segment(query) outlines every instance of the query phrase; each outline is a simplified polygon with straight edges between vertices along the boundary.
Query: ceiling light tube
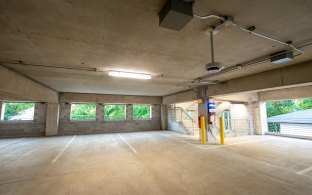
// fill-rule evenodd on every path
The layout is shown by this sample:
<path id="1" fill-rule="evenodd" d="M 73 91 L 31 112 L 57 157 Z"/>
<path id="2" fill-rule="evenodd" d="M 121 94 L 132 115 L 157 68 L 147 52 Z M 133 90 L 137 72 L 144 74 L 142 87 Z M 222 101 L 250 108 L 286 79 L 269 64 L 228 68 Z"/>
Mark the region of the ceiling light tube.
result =
<path id="1" fill-rule="evenodd" d="M 151 75 L 142 73 L 125 72 L 122 71 L 109 71 L 108 74 L 110 76 L 119 77 L 132 78 L 137 79 L 141 79 L 146 80 L 151 79 Z"/>

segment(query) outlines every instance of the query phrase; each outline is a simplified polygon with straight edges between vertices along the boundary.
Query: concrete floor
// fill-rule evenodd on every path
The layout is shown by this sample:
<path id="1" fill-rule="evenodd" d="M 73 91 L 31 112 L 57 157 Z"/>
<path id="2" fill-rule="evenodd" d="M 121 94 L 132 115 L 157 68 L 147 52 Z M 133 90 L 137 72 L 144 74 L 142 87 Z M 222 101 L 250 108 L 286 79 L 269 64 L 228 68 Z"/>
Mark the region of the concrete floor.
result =
<path id="1" fill-rule="evenodd" d="M 16 139 L 0 139 L 0 194 L 46 194 L 173 194 L 238 194 L 291 195 L 296 194 L 300 195 L 311 194 L 312 190 L 312 141 L 270 136 L 257 136 L 230 138 L 226 139 L 227 146 L 207 145 L 203 146 L 197 143 L 196 139 L 167 131 L 160 131 L 156 132 L 146 132 L 114 134 L 72 136 Z"/>

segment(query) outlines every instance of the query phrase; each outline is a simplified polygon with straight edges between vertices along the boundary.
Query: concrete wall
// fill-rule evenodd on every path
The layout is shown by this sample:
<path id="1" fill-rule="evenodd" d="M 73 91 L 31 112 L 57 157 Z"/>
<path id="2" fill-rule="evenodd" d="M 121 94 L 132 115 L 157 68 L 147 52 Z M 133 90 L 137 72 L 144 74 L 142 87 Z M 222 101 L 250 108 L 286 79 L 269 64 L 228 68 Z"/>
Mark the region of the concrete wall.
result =
<path id="1" fill-rule="evenodd" d="M 245 104 L 232 104 L 230 108 L 231 120 L 231 125 L 233 130 L 235 130 L 237 135 L 248 135 L 250 132 L 250 130 L 249 121 L 254 119 L 250 118 L 249 117 L 249 116 L 247 108 Z"/>
<path id="2" fill-rule="evenodd" d="M 198 132 L 198 123 L 197 125 L 198 119 L 198 105 L 197 101 L 189 101 L 191 102 L 186 102 L 169 105 L 167 107 L 168 126 L 168 130 L 169 130 L 185 134 L 194 130 L 194 133 Z M 188 110 L 186 109 L 193 110 L 195 111 L 188 114 L 193 119 L 194 123 L 188 118 L 181 121 L 175 121 L 175 118 L 181 119 L 181 115 L 179 111 L 171 110 L 171 106 L 175 107 L 179 107 L 186 111 Z M 185 117 L 185 114 L 182 115 Z M 176 115 L 176 117 L 173 116 Z"/>
<path id="3" fill-rule="evenodd" d="M 70 113 L 71 103 L 61 103 L 60 108 L 59 130 L 58 134 L 61 135 L 82 134 L 103 133 L 129 132 L 140 131 L 146 131 L 161 130 L 161 105 L 157 104 L 152 104 L 152 120 L 133 120 L 132 115 L 132 104 L 126 104 L 126 120 L 120 120 L 110 121 L 104 120 L 103 107 L 105 106 L 101 103 L 97 103 L 97 115 L 95 121 L 70 121 Z"/>
<path id="4" fill-rule="evenodd" d="M 135 96 L 113 95 L 91 94 L 67 93 L 62 93 L 60 96 L 60 109 L 59 128 L 58 135 L 81 134 L 104 133 L 126 132 L 139 131 L 147 131 L 160 130 L 162 125 L 161 120 L 161 109 L 162 97 L 146 96 Z M 94 121 L 70 121 L 70 113 L 71 103 L 82 103 L 80 102 L 93 103 L 97 103 L 96 120 Z M 105 103 L 121 103 L 126 104 L 126 120 L 116 120 L 114 121 L 104 120 L 104 116 L 103 111 Z M 152 107 L 152 120 L 132 120 L 132 104 L 150 104 Z"/>
<path id="5" fill-rule="evenodd" d="M 56 103 L 52 102 L 46 103 L 36 103 L 34 121 L 16 121 L 0 122 L 0 136 L 7 137 L 13 136 L 17 137 L 28 136 L 50 136 L 54 135 L 77 134 L 100 133 L 139 131 L 161 130 L 161 124 L 163 129 L 166 128 L 166 118 L 161 119 L 161 107 L 162 97 L 156 97 L 134 96 L 110 95 L 63 93 L 60 98 L 62 103 Z M 70 121 L 70 110 L 72 101 L 75 103 L 80 102 L 97 103 L 97 116 L 96 121 Z M 127 105 L 127 119 L 119 121 L 104 121 L 103 110 L 103 103 L 123 103 Z M 152 107 L 152 119 L 148 120 L 132 120 L 132 104 L 137 104 L 150 104 Z"/>
<path id="6" fill-rule="evenodd" d="M 216 111 L 215 124 L 219 129 L 219 117 L 223 115 L 222 114 L 224 110 L 228 110 L 230 111 L 231 119 L 231 129 L 235 131 L 236 131 L 236 135 L 246 135 L 253 134 L 253 129 L 250 125 L 250 121 L 253 121 L 253 116 L 249 114 L 250 110 L 249 111 L 250 108 L 246 105 L 248 104 L 231 104 L 230 102 L 224 101 L 222 102 L 218 102 L 217 104 Z"/>
<path id="7" fill-rule="evenodd" d="M 34 120 L 32 121 L 0 121 L 0 137 L 16 137 L 35 136 L 44 136 L 45 134 L 46 120 L 47 104 L 45 103 L 36 103 L 35 106 L 34 116 Z"/>

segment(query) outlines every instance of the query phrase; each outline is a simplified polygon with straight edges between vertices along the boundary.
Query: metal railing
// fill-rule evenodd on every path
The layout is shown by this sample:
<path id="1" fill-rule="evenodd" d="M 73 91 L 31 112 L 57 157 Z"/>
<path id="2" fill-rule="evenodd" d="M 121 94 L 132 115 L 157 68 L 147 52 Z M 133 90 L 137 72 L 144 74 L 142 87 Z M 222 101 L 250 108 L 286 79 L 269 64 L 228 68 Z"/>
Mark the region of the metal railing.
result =
<path id="1" fill-rule="evenodd" d="M 173 122 L 174 121 L 180 122 L 183 126 L 187 133 L 188 134 L 194 135 L 195 131 L 194 125 L 195 121 L 194 120 L 183 108 L 179 107 L 172 107 L 170 110 Z M 191 131 L 188 127 L 188 125 L 186 128 L 186 123 L 189 122 L 191 123 Z"/>
<path id="2" fill-rule="evenodd" d="M 224 130 L 225 136 L 226 137 L 235 137 L 241 135 L 251 135 L 250 122 L 248 119 L 227 119 L 229 120 L 224 120 L 225 132 Z M 219 137 L 219 123 L 217 122 L 212 126 L 211 131 L 212 134 L 217 141 Z"/>
<path id="3" fill-rule="evenodd" d="M 198 102 L 195 102 L 193 103 L 184 110 L 189 111 L 191 111 L 189 110 L 193 111 L 198 109 Z M 193 107 L 196 106 L 195 108 Z"/>

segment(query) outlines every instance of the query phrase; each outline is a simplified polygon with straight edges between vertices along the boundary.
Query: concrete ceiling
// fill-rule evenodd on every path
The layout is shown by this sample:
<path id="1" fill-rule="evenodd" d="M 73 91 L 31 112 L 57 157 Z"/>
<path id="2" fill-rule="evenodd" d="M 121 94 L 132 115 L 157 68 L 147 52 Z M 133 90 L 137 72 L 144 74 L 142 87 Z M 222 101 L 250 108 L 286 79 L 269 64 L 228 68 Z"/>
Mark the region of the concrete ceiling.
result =
<path id="1" fill-rule="evenodd" d="M 162 0 L 127 0 L 121 1 L 107 0 L 31 0 L 27 1 L 15 0 L 1 0 L 0 5 L 0 62 L 16 62 L 20 60 L 27 64 L 34 64 L 52 67 L 30 66 L 7 63 L 2 64 L 39 82 L 57 91 L 66 92 L 141 95 L 165 95 L 188 89 L 188 85 L 192 79 L 208 74 L 203 67 L 210 61 L 210 52 L 209 37 L 205 33 L 209 26 L 215 23 L 215 20 L 203 21 L 194 18 L 182 31 L 173 31 L 158 26 L 158 13 L 166 1 Z M 312 42 L 312 0 L 306 0 L 261 0 L 239 0 L 235 1 L 225 0 L 197 0 L 194 6 L 194 13 L 201 15 L 213 14 L 220 15 L 230 15 L 234 17 L 235 21 L 243 26 L 256 25 L 256 31 L 284 41 L 292 40 L 295 46 L 301 46 Z M 228 27 L 221 30 L 215 37 L 215 58 L 227 67 L 246 62 L 285 49 L 284 47 L 241 31 L 232 27 Z M 288 63 L 276 65 L 267 62 L 243 69 L 212 77 L 211 80 L 219 80 L 223 81 L 285 66 L 296 64 L 300 62 L 312 60 L 312 46 L 303 47 L 305 54 Z M 103 71 L 116 70 L 149 73 L 154 75 L 152 80 L 144 81 L 109 77 L 106 72 L 96 72 L 95 68 Z M 81 70 L 54 68 L 53 66 L 81 69 Z"/>

